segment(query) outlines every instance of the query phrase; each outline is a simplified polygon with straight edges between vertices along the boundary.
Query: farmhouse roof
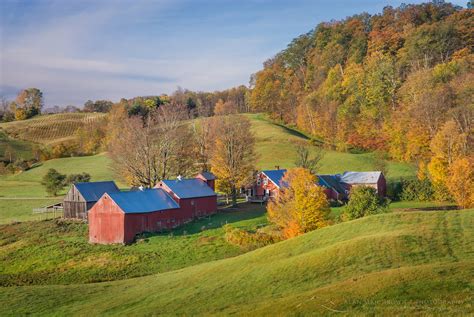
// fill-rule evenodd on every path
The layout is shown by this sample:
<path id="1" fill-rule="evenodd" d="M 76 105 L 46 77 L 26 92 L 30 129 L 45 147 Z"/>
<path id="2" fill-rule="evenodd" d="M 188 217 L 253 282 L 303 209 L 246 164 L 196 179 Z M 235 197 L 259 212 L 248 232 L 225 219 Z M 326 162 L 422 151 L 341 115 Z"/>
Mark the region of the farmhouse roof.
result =
<path id="1" fill-rule="evenodd" d="M 318 185 L 325 187 L 334 189 L 337 192 L 341 194 L 345 194 L 345 190 L 344 188 L 340 183 L 338 177 L 335 175 L 317 175 L 318 179 Z"/>
<path id="2" fill-rule="evenodd" d="M 218 195 L 205 183 L 205 182 L 199 179 L 178 179 L 174 180 L 165 180 L 161 181 L 180 199 L 193 198 L 214 196 Z"/>
<path id="3" fill-rule="evenodd" d="M 122 209 L 124 213 L 145 213 L 179 208 L 179 205 L 162 189 L 144 189 L 144 190 L 121 192 L 108 193 L 111 199 Z"/>
<path id="4" fill-rule="evenodd" d="M 74 185 L 79 192 L 86 201 L 87 202 L 93 202 L 98 201 L 102 197 L 104 193 L 110 193 L 119 192 L 119 189 L 116 184 L 112 181 L 103 181 L 99 182 L 91 182 L 75 183 Z"/>
<path id="5" fill-rule="evenodd" d="M 374 171 L 370 172 L 344 172 L 340 177 L 341 181 L 348 184 L 372 184 L 377 183 L 382 174 L 382 172 L 378 171 Z"/>
<path id="6" fill-rule="evenodd" d="M 198 174 L 204 177 L 203 178 L 207 179 L 205 180 L 215 180 L 216 178 L 214 174 L 210 172 L 206 171 L 204 171 Z"/>
<path id="7" fill-rule="evenodd" d="M 266 170 L 262 171 L 277 187 L 281 187 L 283 185 L 281 182 L 283 177 L 287 170 L 285 169 L 280 169 L 276 170 Z"/>

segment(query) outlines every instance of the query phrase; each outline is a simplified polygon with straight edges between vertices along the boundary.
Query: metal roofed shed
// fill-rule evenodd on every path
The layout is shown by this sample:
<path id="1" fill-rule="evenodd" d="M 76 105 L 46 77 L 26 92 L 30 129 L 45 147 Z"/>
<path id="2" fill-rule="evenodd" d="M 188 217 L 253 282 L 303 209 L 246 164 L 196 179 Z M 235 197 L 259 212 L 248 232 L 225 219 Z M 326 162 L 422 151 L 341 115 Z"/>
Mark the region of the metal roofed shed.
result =
<path id="1" fill-rule="evenodd" d="M 373 184 L 377 183 L 380 178 L 382 174 L 380 171 L 375 171 L 371 172 L 345 172 L 341 175 L 340 176 L 340 180 L 345 183 L 350 184 Z"/>
<path id="2" fill-rule="evenodd" d="M 346 189 L 341 185 L 338 179 L 337 175 L 317 175 L 319 185 L 327 188 L 331 188 L 335 190 L 339 194 L 343 195 L 346 193 Z"/>
<path id="3" fill-rule="evenodd" d="M 175 180 L 163 180 L 162 183 L 170 189 L 178 198 L 183 199 L 204 197 L 217 196 L 217 195 L 207 183 L 202 180 L 198 179 L 180 179 Z"/>
<path id="4" fill-rule="evenodd" d="M 213 173 L 206 171 L 199 173 L 201 175 L 206 179 L 209 180 L 215 180 L 216 178 L 216 177 Z"/>
<path id="5" fill-rule="evenodd" d="M 116 184 L 112 181 L 102 181 L 100 182 L 92 182 L 78 183 L 74 184 L 74 185 L 83 197 L 87 202 L 94 202 L 99 200 L 103 195 L 105 193 L 119 192 L 119 189 Z"/>
<path id="6" fill-rule="evenodd" d="M 87 213 L 93 206 L 103 195 L 105 193 L 110 193 L 119 192 L 119 189 L 113 181 L 102 181 L 98 182 L 90 182 L 73 184 L 66 195 L 63 202 L 64 212 L 64 218 L 80 219 L 84 220 L 87 219 Z"/>
<path id="7" fill-rule="evenodd" d="M 124 213 L 144 213 L 179 208 L 179 205 L 162 189 L 145 189 L 143 190 L 124 192 L 109 193 L 110 198 L 122 209 Z"/>

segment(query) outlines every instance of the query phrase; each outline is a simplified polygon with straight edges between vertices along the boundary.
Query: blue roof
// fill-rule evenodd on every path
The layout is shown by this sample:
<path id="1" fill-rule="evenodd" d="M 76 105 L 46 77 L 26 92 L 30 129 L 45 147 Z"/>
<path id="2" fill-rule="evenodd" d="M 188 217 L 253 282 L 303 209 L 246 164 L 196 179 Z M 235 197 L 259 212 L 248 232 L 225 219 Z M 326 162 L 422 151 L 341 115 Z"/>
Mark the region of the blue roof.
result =
<path id="1" fill-rule="evenodd" d="M 163 180 L 162 182 L 178 197 L 182 199 L 203 197 L 216 196 L 217 194 L 203 181 L 199 179 L 183 179 L 179 180 Z"/>
<path id="2" fill-rule="evenodd" d="M 89 182 L 79 183 L 73 184 L 87 202 L 93 202 L 98 201 L 102 197 L 104 193 L 109 193 L 118 192 L 119 190 L 115 183 L 112 181 L 103 181 L 99 182 Z"/>
<path id="3" fill-rule="evenodd" d="M 273 183 L 279 187 L 282 185 L 281 182 L 282 179 L 287 170 L 285 169 L 281 169 L 277 170 L 266 170 L 262 171 Z"/>
<path id="4" fill-rule="evenodd" d="M 126 213 L 144 213 L 179 208 L 179 205 L 162 189 L 146 189 L 136 191 L 122 192 L 108 193 L 112 200 Z"/>
<path id="5" fill-rule="evenodd" d="M 332 188 L 333 189 L 337 192 L 342 194 L 346 193 L 344 188 L 341 184 L 338 176 L 336 175 L 317 175 L 318 179 L 318 185 L 328 188 Z"/>

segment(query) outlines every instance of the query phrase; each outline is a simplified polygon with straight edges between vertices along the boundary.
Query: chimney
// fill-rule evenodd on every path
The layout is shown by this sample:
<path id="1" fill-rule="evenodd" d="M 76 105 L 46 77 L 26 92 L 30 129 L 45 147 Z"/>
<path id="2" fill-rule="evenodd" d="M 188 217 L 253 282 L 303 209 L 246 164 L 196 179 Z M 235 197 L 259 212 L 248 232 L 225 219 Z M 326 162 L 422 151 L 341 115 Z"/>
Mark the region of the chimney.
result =
<path id="1" fill-rule="evenodd" d="M 178 181 L 181 181 L 182 180 L 182 176 L 180 175 L 178 175 L 177 178 Z"/>
<path id="2" fill-rule="evenodd" d="M 142 191 L 144 190 L 144 187 L 143 186 L 139 186 L 139 190 Z"/>
<path id="3" fill-rule="evenodd" d="M 275 168 L 276 170 L 280 170 L 280 166 L 278 165 L 276 165 Z"/>

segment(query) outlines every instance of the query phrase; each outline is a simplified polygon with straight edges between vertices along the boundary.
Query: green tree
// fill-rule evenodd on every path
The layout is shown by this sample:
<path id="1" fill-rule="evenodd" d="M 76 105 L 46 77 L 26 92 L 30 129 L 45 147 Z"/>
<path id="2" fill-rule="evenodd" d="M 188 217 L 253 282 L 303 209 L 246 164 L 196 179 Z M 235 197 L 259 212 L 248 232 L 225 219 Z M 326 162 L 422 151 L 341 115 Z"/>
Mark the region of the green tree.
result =
<path id="1" fill-rule="evenodd" d="M 66 184 L 72 184 L 86 182 L 90 182 L 91 178 L 91 175 L 85 172 L 78 174 L 72 174 L 68 175 L 65 181 Z"/>
<path id="2" fill-rule="evenodd" d="M 62 174 L 60 174 L 57 170 L 53 169 L 49 169 L 45 176 L 43 177 L 42 181 L 42 185 L 44 185 L 48 194 L 55 196 L 65 187 L 65 183 L 66 175 Z"/>
<path id="3" fill-rule="evenodd" d="M 375 189 L 371 187 L 363 186 L 352 188 L 350 195 L 349 201 L 345 209 L 344 214 L 344 219 L 351 220 L 363 217 L 369 215 L 381 213 L 386 211 L 387 209 L 386 203 L 383 199 L 379 197 Z"/>

